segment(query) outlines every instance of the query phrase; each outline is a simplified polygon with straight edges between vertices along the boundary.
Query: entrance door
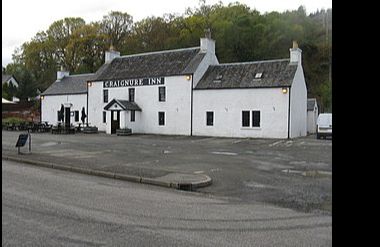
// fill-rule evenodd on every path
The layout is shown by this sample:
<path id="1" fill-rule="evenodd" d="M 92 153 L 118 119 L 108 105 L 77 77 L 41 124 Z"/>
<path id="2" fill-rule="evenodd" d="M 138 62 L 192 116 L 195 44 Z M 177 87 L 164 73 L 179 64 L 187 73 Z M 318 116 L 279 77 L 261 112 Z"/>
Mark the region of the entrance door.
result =
<path id="1" fill-rule="evenodd" d="M 111 111 L 111 134 L 115 134 L 116 133 L 116 129 L 119 129 L 120 127 L 120 111 Z"/>
<path id="2" fill-rule="evenodd" d="M 68 127 L 70 126 L 70 109 L 71 108 L 67 107 L 65 109 L 65 126 Z"/>

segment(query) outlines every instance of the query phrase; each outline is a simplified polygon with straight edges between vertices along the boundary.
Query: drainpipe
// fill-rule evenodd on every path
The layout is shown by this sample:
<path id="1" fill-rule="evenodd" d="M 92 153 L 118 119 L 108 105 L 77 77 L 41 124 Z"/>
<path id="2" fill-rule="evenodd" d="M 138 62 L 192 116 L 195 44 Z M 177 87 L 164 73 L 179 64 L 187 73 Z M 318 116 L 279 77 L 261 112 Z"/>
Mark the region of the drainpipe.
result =
<path id="1" fill-rule="evenodd" d="M 190 132 L 190 136 L 192 136 L 193 126 L 193 75 L 192 73 L 191 91 L 191 125 Z"/>
<path id="2" fill-rule="evenodd" d="M 291 89 L 289 86 L 289 90 L 288 94 L 289 92 L 289 96 L 288 111 L 288 138 L 286 139 L 290 139 L 290 118 L 291 110 L 290 112 L 291 107 L 290 109 L 291 103 Z"/>

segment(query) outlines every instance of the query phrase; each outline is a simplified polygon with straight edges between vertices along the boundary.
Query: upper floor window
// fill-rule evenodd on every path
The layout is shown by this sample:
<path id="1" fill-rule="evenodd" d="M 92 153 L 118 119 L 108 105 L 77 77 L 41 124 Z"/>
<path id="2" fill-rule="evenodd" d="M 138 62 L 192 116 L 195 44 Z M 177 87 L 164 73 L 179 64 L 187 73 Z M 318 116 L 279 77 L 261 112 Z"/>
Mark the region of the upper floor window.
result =
<path id="1" fill-rule="evenodd" d="M 103 101 L 104 103 L 108 103 L 108 91 L 109 90 L 105 89 L 103 91 Z"/>
<path id="2" fill-rule="evenodd" d="M 135 100 L 135 88 L 129 88 L 129 102 L 134 102 Z"/>
<path id="3" fill-rule="evenodd" d="M 166 100 L 166 94 L 165 90 L 166 91 L 165 87 L 159 87 L 159 101 L 161 102 L 165 102 Z"/>

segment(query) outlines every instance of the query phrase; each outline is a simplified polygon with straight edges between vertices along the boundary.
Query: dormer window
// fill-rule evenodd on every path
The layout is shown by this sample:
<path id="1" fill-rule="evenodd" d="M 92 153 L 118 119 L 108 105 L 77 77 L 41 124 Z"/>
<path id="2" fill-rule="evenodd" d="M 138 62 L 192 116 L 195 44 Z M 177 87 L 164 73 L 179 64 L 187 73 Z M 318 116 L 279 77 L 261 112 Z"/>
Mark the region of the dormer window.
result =
<path id="1" fill-rule="evenodd" d="M 255 79 L 261 79 L 262 78 L 262 74 L 264 73 L 256 73 L 255 75 Z"/>
<path id="2" fill-rule="evenodd" d="M 217 75 L 213 81 L 215 83 L 220 83 L 222 78 L 224 77 L 220 74 L 218 75 Z"/>

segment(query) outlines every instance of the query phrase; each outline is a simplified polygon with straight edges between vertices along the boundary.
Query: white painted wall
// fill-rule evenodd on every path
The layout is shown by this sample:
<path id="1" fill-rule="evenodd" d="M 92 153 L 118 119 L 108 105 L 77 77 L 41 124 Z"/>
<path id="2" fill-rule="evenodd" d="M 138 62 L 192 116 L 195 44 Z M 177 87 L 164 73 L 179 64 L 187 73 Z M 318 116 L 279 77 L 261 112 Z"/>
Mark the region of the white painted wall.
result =
<path id="1" fill-rule="evenodd" d="M 287 138 L 288 128 L 288 117 L 289 93 L 283 94 L 281 88 L 267 88 L 263 89 L 226 89 L 204 90 L 194 90 L 194 107 L 193 130 L 193 135 L 204 136 L 239 137 L 268 138 Z M 260 128 L 250 127 L 242 127 L 242 110 L 260 110 L 261 114 L 260 119 Z M 206 126 L 206 111 L 214 111 L 214 126 Z"/>
<path id="2" fill-rule="evenodd" d="M 46 121 L 50 124 L 56 125 L 58 122 L 57 117 L 57 113 L 61 108 L 61 104 L 72 104 L 70 111 L 79 111 L 79 121 L 75 123 L 75 115 L 71 117 L 70 122 L 75 125 L 81 123 L 81 115 L 82 107 L 87 108 L 87 94 L 73 94 L 71 95 L 46 95 L 42 101 L 41 99 L 41 117 L 42 121 Z"/>
<path id="3" fill-rule="evenodd" d="M 308 111 L 307 114 L 307 132 L 310 134 L 316 133 L 316 127 L 317 119 L 318 115 L 317 110 L 313 110 L 315 111 Z"/>
<path id="4" fill-rule="evenodd" d="M 290 91 L 290 138 L 294 138 L 304 136 L 306 136 L 307 132 L 307 90 L 303 70 L 300 62 L 299 62 L 292 85 Z"/>
<path id="5" fill-rule="evenodd" d="M 132 87 L 135 88 L 135 101 L 143 111 L 135 113 L 136 118 L 136 122 L 130 122 L 130 113 L 127 111 L 121 114 L 125 127 L 131 128 L 133 133 L 171 134 L 174 135 L 190 135 L 191 113 L 191 80 L 187 80 L 185 76 L 173 76 L 169 77 L 165 77 L 165 85 L 142 86 Z M 93 125 L 97 126 L 100 131 L 105 131 L 110 132 L 111 119 L 110 112 L 107 113 L 107 123 L 102 123 L 104 107 L 108 104 L 103 102 L 103 82 L 93 82 L 91 87 L 89 87 L 89 121 Z M 115 98 L 125 100 L 129 100 L 128 91 L 129 87 L 119 87 L 117 88 L 107 88 L 109 93 L 108 102 Z M 158 86 L 166 86 L 166 102 L 159 102 Z M 158 126 L 158 112 L 165 111 L 165 126 Z"/>

